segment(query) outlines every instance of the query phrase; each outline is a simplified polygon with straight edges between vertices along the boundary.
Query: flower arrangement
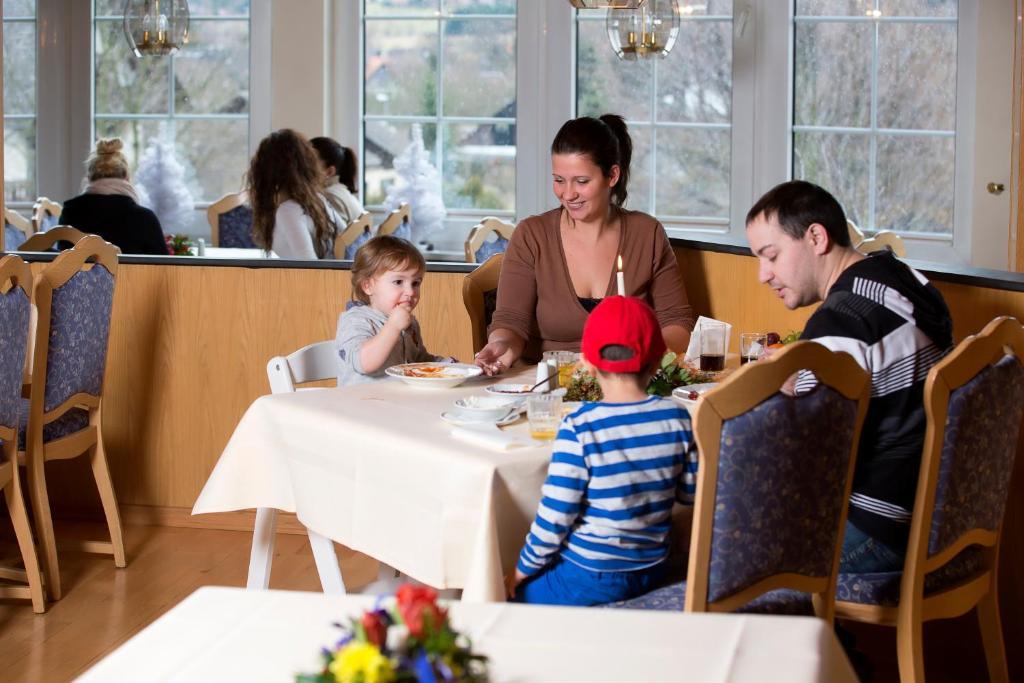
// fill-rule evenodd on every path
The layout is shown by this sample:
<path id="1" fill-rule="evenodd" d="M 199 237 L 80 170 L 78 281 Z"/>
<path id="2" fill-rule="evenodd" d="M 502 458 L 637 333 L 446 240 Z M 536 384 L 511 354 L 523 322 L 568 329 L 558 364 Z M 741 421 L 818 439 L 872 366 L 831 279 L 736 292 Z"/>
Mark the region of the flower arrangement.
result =
<path id="1" fill-rule="evenodd" d="M 652 377 L 646 389 L 649 395 L 669 396 L 675 387 L 710 381 L 710 375 L 687 363 L 673 352 L 668 352 L 663 357 L 656 372 Z M 603 398 L 597 379 L 582 369 L 577 369 L 568 385 L 565 401 L 599 401 Z"/>
<path id="2" fill-rule="evenodd" d="M 336 624 L 344 633 L 334 647 L 322 649 L 323 667 L 319 673 L 298 674 L 295 683 L 476 683 L 488 680 L 486 657 L 472 653 L 470 640 L 451 629 L 446 610 L 437 605 L 437 592 L 431 589 L 407 584 L 400 587 L 390 608 L 377 607 L 350 621 L 349 625 Z"/>
<path id="3" fill-rule="evenodd" d="M 192 245 L 189 235 L 180 234 L 165 235 L 165 240 L 169 255 L 192 255 L 191 249 Z"/>

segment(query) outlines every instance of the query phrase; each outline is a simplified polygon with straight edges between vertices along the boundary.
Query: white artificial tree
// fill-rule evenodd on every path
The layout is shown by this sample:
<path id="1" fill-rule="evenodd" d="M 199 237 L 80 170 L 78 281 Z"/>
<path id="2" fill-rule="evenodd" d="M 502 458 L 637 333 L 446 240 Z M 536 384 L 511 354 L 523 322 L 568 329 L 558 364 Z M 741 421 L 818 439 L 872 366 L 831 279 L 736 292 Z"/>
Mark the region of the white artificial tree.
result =
<path id="1" fill-rule="evenodd" d="M 390 188 L 385 200 L 386 207 L 390 210 L 395 210 L 403 202 L 408 202 L 411 212 L 410 233 L 407 237 L 414 243 L 423 243 L 430 234 L 440 230 L 443 226 L 446 210 L 441 193 L 441 182 L 439 173 L 430 161 L 423 142 L 422 129 L 420 124 L 413 124 L 411 131 L 411 142 L 394 160 L 394 168 L 398 176 L 397 182 Z"/>
<path id="2" fill-rule="evenodd" d="M 186 181 L 186 169 L 177 159 L 173 145 L 165 136 L 159 136 L 152 139 L 140 159 L 134 180 L 140 195 L 140 200 L 156 214 L 165 233 L 172 234 L 186 232 L 193 222 L 194 201 Z"/>

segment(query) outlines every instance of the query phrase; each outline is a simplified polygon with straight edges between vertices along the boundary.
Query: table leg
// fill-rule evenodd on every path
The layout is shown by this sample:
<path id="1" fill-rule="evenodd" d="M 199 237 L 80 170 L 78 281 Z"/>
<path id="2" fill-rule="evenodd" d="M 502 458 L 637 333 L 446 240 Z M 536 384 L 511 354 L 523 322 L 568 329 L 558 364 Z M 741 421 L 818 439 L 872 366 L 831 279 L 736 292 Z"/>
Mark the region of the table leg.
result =
<path id="1" fill-rule="evenodd" d="M 274 549 L 277 511 L 275 508 L 257 508 L 255 520 L 246 589 L 268 589 Z"/>
<path id="2" fill-rule="evenodd" d="M 317 533 L 311 529 L 307 528 L 307 532 L 323 590 L 325 594 L 344 595 L 346 591 L 332 540 Z"/>

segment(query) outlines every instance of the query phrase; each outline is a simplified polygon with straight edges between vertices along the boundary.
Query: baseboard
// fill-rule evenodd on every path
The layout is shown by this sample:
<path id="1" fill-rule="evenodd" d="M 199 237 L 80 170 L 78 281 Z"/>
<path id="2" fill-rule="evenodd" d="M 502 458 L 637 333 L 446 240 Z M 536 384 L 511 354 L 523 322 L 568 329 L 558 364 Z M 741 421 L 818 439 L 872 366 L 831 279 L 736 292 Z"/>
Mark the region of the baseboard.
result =
<path id="1" fill-rule="evenodd" d="M 255 520 L 255 510 L 250 510 L 192 515 L 191 508 L 181 507 L 134 505 L 121 505 L 120 510 L 123 523 L 131 525 L 142 525 L 227 530 L 252 532 Z M 278 533 L 305 534 L 307 530 L 297 519 L 294 513 L 278 512 L 276 529 Z"/>

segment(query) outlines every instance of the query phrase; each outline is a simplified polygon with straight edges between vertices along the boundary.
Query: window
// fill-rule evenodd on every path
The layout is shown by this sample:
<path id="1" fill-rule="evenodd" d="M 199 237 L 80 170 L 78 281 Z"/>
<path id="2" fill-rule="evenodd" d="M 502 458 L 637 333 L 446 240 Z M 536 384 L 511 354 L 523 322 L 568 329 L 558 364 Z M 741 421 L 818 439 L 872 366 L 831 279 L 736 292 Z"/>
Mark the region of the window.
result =
<path id="1" fill-rule="evenodd" d="M 512 0 L 366 0 L 363 9 L 364 46 L 363 101 L 363 162 L 364 204 L 379 207 L 402 176 L 395 163 L 412 143 L 416 129 L 421 130 L 428 161 L 440 172 L 443 201 L 450 214 L 513 214 L 516 208 L 516 3 Z"/>
<path id="2" fill-rule="evenodd" d="M 150 144 L 161 139 L 170 142 L 184 171 L 185 180 L 196 204 L 208 204 L 228 192 L 238 191 L 248 164 L 250 121 L 250 0 L 191 0 L 188 45 L 170 58 L 133 57 L 122 29 L 123 0 L 95 0 L 93 21 L 94 43 L 93 85 L 94 89 L 92 119 L 95 137 L 122 137 L 129 160 L 134 169 Z M 164 226 L 167 232 L 203 233 L 205 221 L 197 214 L 196 226 Z"/>
<path id="3" fill-rule="evenodd" d="M 36 111 L 36 0 L 7 0 L 3 2 L 4 118 L 4 170 L 5 202 L 13 206 L 31 206 L 37 196 Z"/>
<path id="4" fill-rule="evenodd" d="M 830 189 L 841 199 L 849 218 L 867 231 L 892 230 L 952 238 L 954 224 L 958 9 L 957 0 L 901 0 L 857 2 L 846 0 L 797 0 L 793 31 L 794 76 L 793 143 L 793 177 L 806 179 Z"/>
<path id="5" fill-rule="evenodd" d="M 610 46 L 606 28 L 606 12 L 577 12 L 577 112 L 579 116 L 598 116 L 604 113 L 617 113 L 627 119 L 634 146 L 627 207 L 655 215 L 665 223 L 729 228 L 732 154 L 732 2 L 719 0 L 698 5 L 684 5 L 678 37 L 671 52 L 666 57 L 635 61 L 620 61 Z"/>

